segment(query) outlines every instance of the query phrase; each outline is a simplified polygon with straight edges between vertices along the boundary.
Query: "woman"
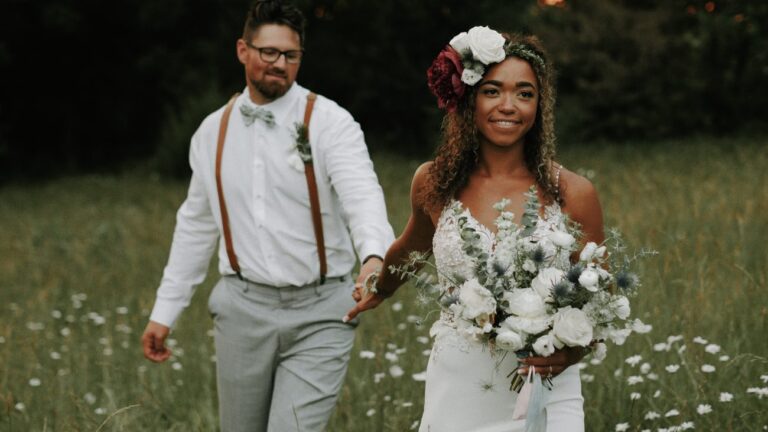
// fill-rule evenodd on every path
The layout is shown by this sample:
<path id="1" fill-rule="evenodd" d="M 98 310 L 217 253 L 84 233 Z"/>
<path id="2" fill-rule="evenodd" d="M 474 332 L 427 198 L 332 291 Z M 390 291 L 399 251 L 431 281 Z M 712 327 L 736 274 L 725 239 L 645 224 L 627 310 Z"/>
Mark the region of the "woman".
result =
<path id="1" fill-rule="evenodd" d="M 428 72 L 430 89 L 437 97 L 439 106 L 447 110 L 444 120 L 443 141 L 434 160 L 419 167 L 413 178 L 411 194 L 412 213 L 405 229 L 386 254 L 382 272 L 376 284 L 376 293 L 355 292 L 358 303 L 344 319 L 351 319 L 360 312 L 376 307 L 402 284 L 400 278 L 387 270 L 390 266 L 403 264 L 411 251 L 433 251 L 439 272 L 447 274 L 458 272 L 469 260 L 462 249 L 456 222 L 457 214 L 465 215 L 482 235 L 483 246 L 488 253 L 493 253 L 494 240 L 493 225 L 498 214 L 493 205 L 506 197 L 510 202 L 506 209 L 515 213 L 518 224 L 526 202 L 525 194 L 533 184 L 543 205 L 540 222 L 564 225 L 564 214 L 581 225 L 585 242 L 601 243 L 604 239 L 601 208 L 594 188 L 589 181 L 556 163 L 553 131 L 554 71 L 536 37 L 516 35 L 502 35 L 486 27 L 476 27 L 457 36 L 439 55 Z M 484 346 L 472 343 L 457 335 L 450 314 L 444 313 L 432 329 L 436 341 L 428 365 L 422 431 L 522 431 L 526 420 L 515 420 L 512 414 L 518 394 L 509 390 L 509 374 L 519 366 L 517 358 L 494 354 Z M 547 431 L 583 431 L 584 427 L 580 380 L 577 367 L 572 367 L 585 354 L 579 349 L 562 349 L 547 357 L 530 357 L 522 360 L 520 372 L 526 375 L 531 364 L 536 372 L 553 378 L 553 386 L 546 405 Z"/>

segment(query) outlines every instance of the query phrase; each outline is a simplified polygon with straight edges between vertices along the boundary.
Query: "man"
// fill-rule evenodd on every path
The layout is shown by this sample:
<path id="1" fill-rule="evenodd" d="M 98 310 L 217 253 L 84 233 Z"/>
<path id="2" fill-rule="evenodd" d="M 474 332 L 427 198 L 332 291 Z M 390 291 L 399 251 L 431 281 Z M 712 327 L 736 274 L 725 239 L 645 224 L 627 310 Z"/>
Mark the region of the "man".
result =
<path id="1" fill-rule="evenodd" d="M 303 56 L 304 18 L 295 6 L 258 0 L 248 13 L 242 39 L 237 40 L 237 55 L 245 70 L 247 89 L 231 105 L 228 121 L 223 107 L 207 117 L 191 139 L 190 162 L 193 172 L 187 198 L 179 210 L 170 255 L 142 341 L 145 357 L 156 362 L 166 361 L 170 353 L 163 343 L 182 310 L 188 305 L 196 286 L 204 280 L 208 263 L 221 237 L 218 252 L 221 279 L 210 294 L 209 309 L 214 319 L 220 416 L 222 431 L 323 431 L 336 401 L 347 368 L 356 322 L 341 322 L 346 311 L 354 305 L 350 272 L 359 256 L 363 262 L 357 284 L 381 265 L 381 257 L 395 237 L 387 221 L 382 191 L 372 167 L 360 127 L 345 110 L 322 96 L 311 104 L 306 90 L 294 82 Z M 323 241 L 318 242 L 307 169 L 315 174 Z M 310 113 L 308 135 L 311 148 L 311 164 L 303 165 L 298 128 Z M 225 145 L 220 149 L 219 136 L 223 129 Z M 327 255 L 327 266 L 319 263 Z"/>

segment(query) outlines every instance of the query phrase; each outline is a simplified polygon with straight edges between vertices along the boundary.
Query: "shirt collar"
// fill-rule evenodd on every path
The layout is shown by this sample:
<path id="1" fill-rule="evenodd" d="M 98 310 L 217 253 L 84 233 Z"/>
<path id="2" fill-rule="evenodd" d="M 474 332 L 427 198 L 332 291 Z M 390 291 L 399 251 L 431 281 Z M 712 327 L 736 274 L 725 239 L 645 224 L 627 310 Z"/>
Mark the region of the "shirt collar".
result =
<path id="1" fill-rule="evenodd" d="M 264 105 L 257 105 L 250 99 L 248 87 L 246 87 L 241 96 L 241 103 L 255 107 L 259 107 L 267 109 L 272 112 L 276 125 L 284 125 L 292 119 L 287 117 L 291 114 L 291 109 L 306 91 L 298 83 L 294 82 L 286 93 L 282 96 Z"/>

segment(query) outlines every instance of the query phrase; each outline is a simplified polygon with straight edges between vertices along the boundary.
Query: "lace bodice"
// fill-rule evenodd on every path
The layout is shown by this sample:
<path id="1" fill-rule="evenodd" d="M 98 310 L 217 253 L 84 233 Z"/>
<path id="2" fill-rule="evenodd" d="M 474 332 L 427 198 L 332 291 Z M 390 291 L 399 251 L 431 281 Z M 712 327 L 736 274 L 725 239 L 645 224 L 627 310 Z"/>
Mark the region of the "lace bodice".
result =
<path id="1" fill-rule="evenodd" d="M 494 247 L 496 240 L 494 233 L 475 219 L 467 208 L 459 201 L 454 199 L 447 205 L 440 214 L 433 239 L 433 251 L 436 266 L 440 275 L 459 275 L 464 279 L 472 277 L 474 265 L 472 258 L 466 255 L 462 248 L 462 241 L 459 230 L 457 220 L 460 215 L 466 216 L 468 221 L 480 235 L 482 247 L 492 256 L 497 252 Z M 535 238 L 543 237 L 554 228 L 564 231 L 565 219 L 559 205 L 555 202 L 552 204 L 544 207 L 544 215 L 539 217 L 536 229 L 530 237 Z M 555 258 L 558 262 L 565 263 L 569 258 L 567 253 L 563 253 Z"/>

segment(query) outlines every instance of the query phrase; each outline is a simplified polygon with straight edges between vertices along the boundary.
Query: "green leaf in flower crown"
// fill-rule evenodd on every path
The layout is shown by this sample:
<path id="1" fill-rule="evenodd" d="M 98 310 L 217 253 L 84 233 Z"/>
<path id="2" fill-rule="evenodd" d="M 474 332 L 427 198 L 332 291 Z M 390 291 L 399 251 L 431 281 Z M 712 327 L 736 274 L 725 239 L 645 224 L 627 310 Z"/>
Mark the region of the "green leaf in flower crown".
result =
<path id="1" fill-rule="evenodd" d="M 537 191 L 535 186 L 531 186 L 528 192 L 524 193 L 527 199 L 521 222 L 523 229 L 521 234 L 524 236 L 528 236 L 534 234 L 539 216 L 539 212 L 541 205 L 539 201 Z"/>

